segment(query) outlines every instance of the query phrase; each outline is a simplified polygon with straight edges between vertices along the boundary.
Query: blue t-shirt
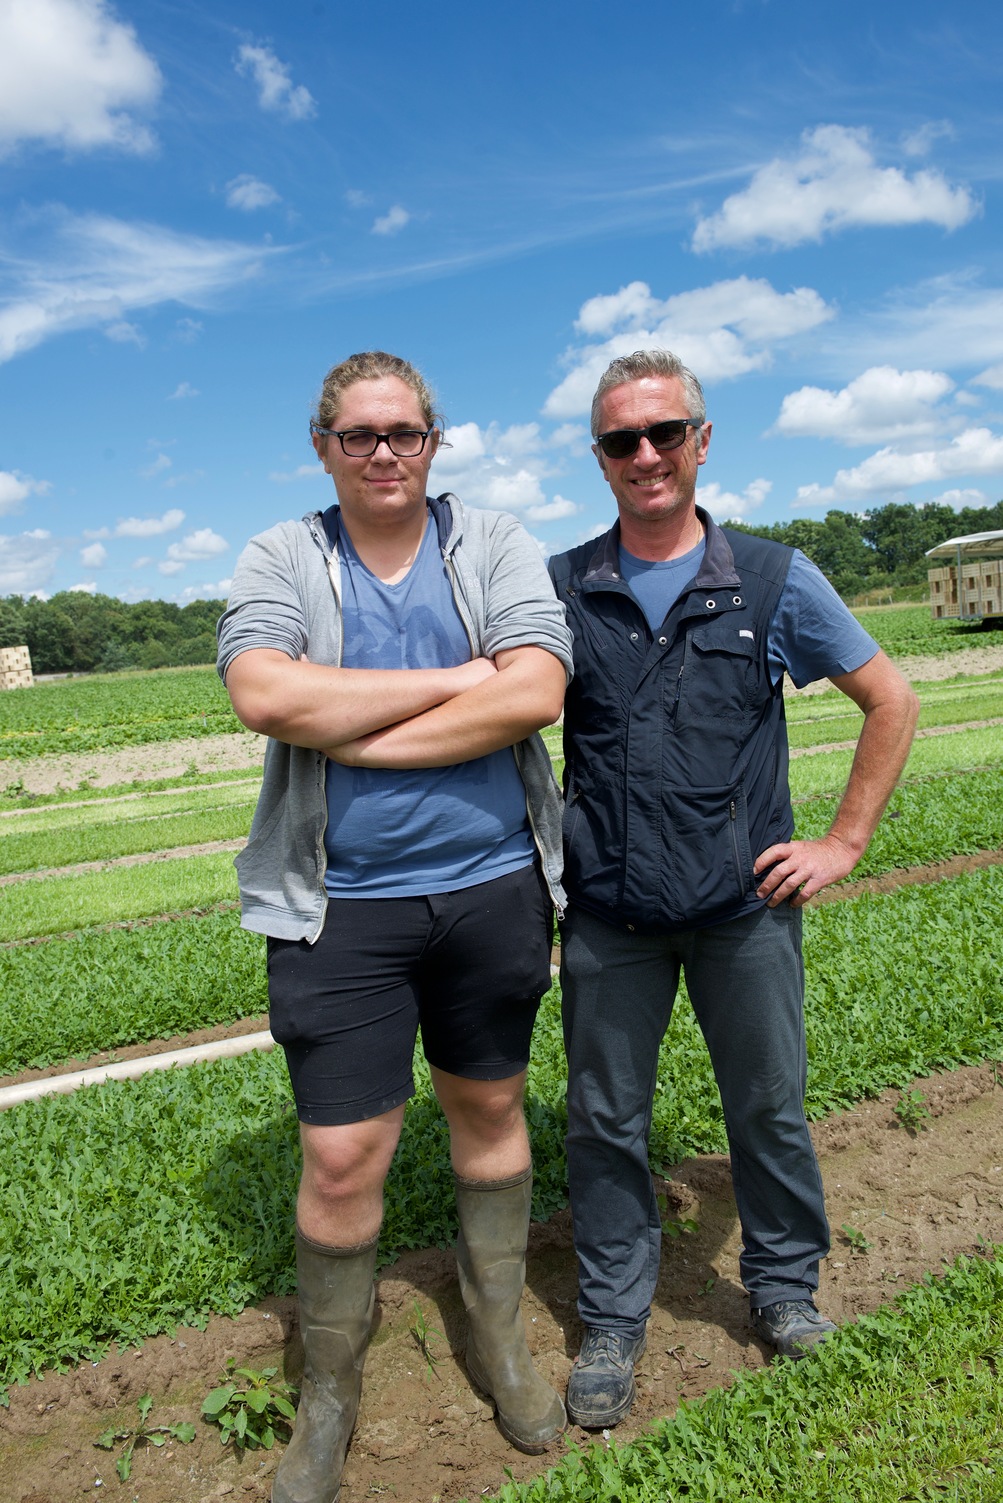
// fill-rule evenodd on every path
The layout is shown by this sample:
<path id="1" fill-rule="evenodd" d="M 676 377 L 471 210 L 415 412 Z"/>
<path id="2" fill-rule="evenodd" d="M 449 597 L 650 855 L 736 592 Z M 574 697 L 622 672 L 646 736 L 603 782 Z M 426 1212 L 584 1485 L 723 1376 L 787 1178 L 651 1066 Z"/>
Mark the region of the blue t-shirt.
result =
<path id="1" fill-rule="evenodd" d="M 778 683 L 786 671 L 798 689 L 817 680 L 850 672 L 868 662 L 878 650 L 878 644 L 862 627 L 823 574 L 800 550 L 796 550 L 768 632 L 767 652 L 773 683 Z M 682 592 L 696 574 L 705 552 L 705 538 L 693 550 L 678 558 L 666 561 L 641 560 L 619 547 L 620 572 L 640 604 L 652 632 L 656 632 Z"/>
<path id="2" fill-rule="evenodd" d="M 484 882 L 529 865 L 534 858 L 524 788 L 510 747 L 448 767 L 410 770 L 350 768 L 329 760 L 325 766 L 328 821 L 325 838 L 328 862 L 325 882 L 328 893 L 341 898 L 409 896 L 448 891 Z M 456 666 L 471 659 L 471 644 L 458 613 L 439 547 L 434 522 L 430 518 L 417 557 L 405 578 L 393 585 L 382 582 L 365 567 L 342 528 L 340 539 L 344 640 L 342 666 L 351 668 L 410 669 Z"/>

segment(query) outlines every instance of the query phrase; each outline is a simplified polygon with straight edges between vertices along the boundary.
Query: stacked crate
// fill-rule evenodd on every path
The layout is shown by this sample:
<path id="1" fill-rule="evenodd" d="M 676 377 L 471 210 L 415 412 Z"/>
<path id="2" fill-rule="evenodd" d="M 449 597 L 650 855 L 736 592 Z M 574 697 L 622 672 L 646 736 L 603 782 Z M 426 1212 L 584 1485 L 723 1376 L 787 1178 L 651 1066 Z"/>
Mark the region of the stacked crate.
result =
<path id="1" fill-rule="evenodd" d="M 963 560 L 961 564 L 961 590 L 959 607 L 958 566 L 954 564 L 928 569 L 931 611 L 934 618 L 994 617 L 1003 615 L 1003 560 Z"/>
<path id="2" fill-rule="evenodd" d="M 33 677 L 29 650 L 27 646 L 15 646 L 17 647 L 0 648 L 0 689 L 9 689 L 21 687 L 29 687 L 33 685 Z"/>

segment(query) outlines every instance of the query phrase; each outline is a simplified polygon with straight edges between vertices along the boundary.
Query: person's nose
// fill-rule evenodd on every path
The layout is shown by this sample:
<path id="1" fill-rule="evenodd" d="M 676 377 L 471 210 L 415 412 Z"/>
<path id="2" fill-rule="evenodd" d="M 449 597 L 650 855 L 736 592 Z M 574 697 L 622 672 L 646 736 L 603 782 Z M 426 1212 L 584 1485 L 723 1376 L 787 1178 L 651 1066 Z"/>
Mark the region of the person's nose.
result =
<path id="1" fill-rule="evenodd" d="M 635 452 L 634 463 L 646 469 L 654 468 L 661 464 L 663 455 L 652 444 L 649 438 L 645 435 L 641 435 L 639 441 L 638 448 Z"/>

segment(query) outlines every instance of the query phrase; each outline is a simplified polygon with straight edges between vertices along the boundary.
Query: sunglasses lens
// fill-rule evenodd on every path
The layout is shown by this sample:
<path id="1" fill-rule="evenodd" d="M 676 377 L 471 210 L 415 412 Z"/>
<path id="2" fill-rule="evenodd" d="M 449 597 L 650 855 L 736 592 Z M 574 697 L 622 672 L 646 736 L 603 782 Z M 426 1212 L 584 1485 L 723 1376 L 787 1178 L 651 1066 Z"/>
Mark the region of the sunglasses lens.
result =
<path id="1" fill-rule="evenodd" d="M 648 438 L 655 449 L 663 451 L 670 450 L 680 446 L 685 440 L 687 428 L 686 422 L 679 420 L 671 420 L 652 425 L 647 431 Z"/>
<path id="2" fill-rule="evenodd" d="M 607 457 L 618 459 L 624 458 L 635 452 L 639 445 L 640 435 L 637 430 L 625 429 L 612 431 L 602 436 L 599 440 L 600 446 Z"/>

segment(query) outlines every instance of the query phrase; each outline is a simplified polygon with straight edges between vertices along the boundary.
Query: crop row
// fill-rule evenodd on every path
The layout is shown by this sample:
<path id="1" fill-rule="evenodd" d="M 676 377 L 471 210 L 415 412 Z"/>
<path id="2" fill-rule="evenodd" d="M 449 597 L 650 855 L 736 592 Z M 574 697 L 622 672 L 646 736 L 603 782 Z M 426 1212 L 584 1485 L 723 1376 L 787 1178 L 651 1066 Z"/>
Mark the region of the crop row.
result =
<path id="1" fill-rule="evenodd" d="M 52 753 L 69 753 L 241 730 L 223 686 L 213 668 L 197 668 L 184 671 L 90 676 L 86 678 L 39 684 L 0 695 L 0 758 L 29 758 Z"/>
<path id="2" fill-rule="evenodd" d="M 6 886 L 0 921 L 0 944 L 36 936 L 63 934 L 97 925 L 210 908 L 237 900 L 237 885 L 231 853 L 222 852 L 49 878 L 25 880 Z M 1003 846 L 1003 768 L 997 767 L 928 778 L 898 788 L 869 847 L 853 875 L 861 877 Z M 838 802 L 837 794 L 803 794 L 795 810 L 799 838 L 816 838 L 828 829 Z M 818 782 L 801 786 L 840 787 L 849 763 L 849 753 L 829 753 L 794 761 L 795 780 L 800 779 L 802 763 L 844 758 L 838 767 L 825 767 Z M 935 753 L 940 742 L 955 738 L 944 737 L 928 743 Z"/>
<path id="3" fill-rule="evenodd" d="M 898 607 L 888 610 L 876 608 L 859 609 L 854 612 L 863 627 L 890 656 L 940 655 L 963 649 L 995 644 L 999 641 L 998 632 L 960 621 L 933 618 L 928 605 Z"/>
<path id="4" fill-rule="evenodd" d="M 0 949 L 0 1075 L 12 1074 L 134 1043 L 164 1038 L 258 1014 L 267 1009 L 264 939 L 239 927 L 239 913 L 232 909 L 174 921 L 86 932 L 65 940 Z"/>
<path id="5" fill-rule="evenodd" d="M 190 845 L 247 838 L 254 807 L 253 799 L 239 804 L 175 814 L 138 815 L 112 823 L 87 824 L 29 833 L 18 833 L 0 829 L 0 874 L 19 873 L 37 869 L 56 868 L 78 862 L 102 861 L 129 855 L 175 849 Z"/>
<path id="6" fill-rule="evenodd" d="M 297 1135 L 282 1055 L 276 1051 L 118 1082 L 16 1106 L 0 1118 L 0 1250 L 0 1310 L 0 1382 L 101 1351 L 111 1340 L 133 1340 L 217 1313 L 235 1313 L 250 1301 L 291 1288 L 293 1203 L 297 1173 Z M 998 1000 L 1003 947 L 999 922 L 1003 869 L 995 868 L 945 882 L 807 912 L 809 1115 L 816 1116 L 933 1069 L 979 1060 L 1003 1047 Z M 390 1174 L 382 1247 L 387 1260 L 407 1247 L 444 1245 L 455 1232 L 447 1137 L 422 1064 L 416 1063 L 418 1093 L 408 1109 L 402 1142 Z M 724 1150 L 724 1131 L 707 1055 L 689 1007 L 681 1005 L 662 1049 L 652 1137 L 652 1161 L 670 1163 L 695 1152 Z M 558 1002 L 553 992 L 543 1006 L 534 1039 L 527 1107 L 537 1169 L 534 1215 L 544 1218 L 565 1202 L 565 1083 Z"/>
<path id="7" fill-rule="evenodd" d="M 510 1482 L 495 1497 L 495 1503 L 633 1503 L 680 1499 L 693 1503 L 766 1503 L 884 1503 L 935 1498 L 983 1503 L 998 1497 L 1003 1466 L 1003 1398 L 997 1376 L 1003 1349 L 1003 1257 L 997 1248 L 994 1256 L 960 1259 L 942 1274 L 904 1292 L 895 1302 L 841 1330 L 809 1362 L 776 1364 L 753 1373 L 743 1372 L 731 1388 L 713 1390 L 701 1400 L 681 1403 L 675 1416 L 659 1421 L 629 1446 L 605 1439 L 582 1450 L 575 1445 L 557 1466 L 529 1483 Z"/>
<path id="8" fill-rule="evenodd" d="M 25 872 L 87 861 L 105 861 L 123 856 L 182 848 L 186 845 L 244 838 L 249 831 L 258 784 L 246 781 L 234 787 L 194 789 L 184 793 L 145 796 L 126 802 L 90 803 L 83 807 L 44 808 L 8 816 L 0 823 L 0 874 Z M 1003 763 L 1003 738 L 997 726 L 975 730 L 960 730 L 915 742 L 905 774 L 907 779 L 947 771 L 968 769 Z M 843 750 L 798 755 L 791 766 L 791 785 L 795 798 L 842 791 L 849 771 L 853 751 Z"/>

